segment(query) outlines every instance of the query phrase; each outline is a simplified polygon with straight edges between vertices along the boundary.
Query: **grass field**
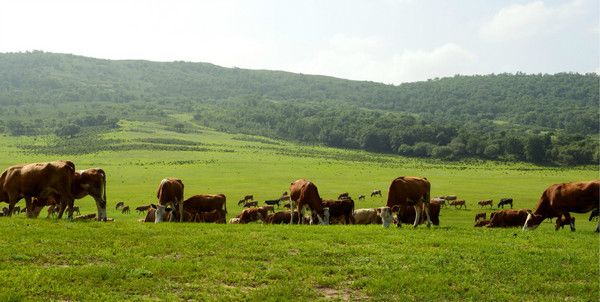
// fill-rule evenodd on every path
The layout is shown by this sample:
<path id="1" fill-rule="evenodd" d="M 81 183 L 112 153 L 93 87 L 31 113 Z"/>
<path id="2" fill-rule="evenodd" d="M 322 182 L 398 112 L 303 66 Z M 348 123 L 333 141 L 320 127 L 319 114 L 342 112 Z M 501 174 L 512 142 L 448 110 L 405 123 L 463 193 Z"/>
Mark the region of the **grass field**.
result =
<path id="1" fill-rule="evenodd" d="M 38 146 L 41 151 L 52 141 L 47 137 L 0 137 L 0 166 L 6 167 L 17 163 L 67 159 L 73 160 L 79 169 L 101 166 L 108 174 L 109 217 L 115 217 L 114 223 L 73 222 L 17 217 L 0 219 L 0 283 L 0 301 L 41 300 L 384 300 L 411 301 L 434 300 L 531 301 L 597 301 L 600 297 L 600 241 L 586 215 L 576 215 L 578 231 L 554 231 L 553 224 L 545 223 L 535 231 L 523 232 L 519 229 L 473 229 L 473 216 L 480 210 L 476 204 L 479 199 L 513 197 L 517 208 L 533 208 L 543 189 L 552 183 L 599 178 L 598 167 L 552 168 L 489 162 L 448 163 L 300 145 L 250 136 L 225 134 L 197 127 L 185 133 L 171 132 L 156 124 L 124 121 L 120 129 L 105 135 L 100 139 L 111 140 L 114 150 L 81 155 L 50 155 L 23 150 L 24 146 Z M 249 193 L 259 200 L 277 198 L 296 178 L 307 178 L 316 183 L 323 198 L 334 198 L 341 192 L 367 195 L 367 201 L 357 203 L 357 208 L 385 205 L 385 198 L 369 198 L 368 193 L 375 188 L 386 192 L 391 179 L 402 175 L 426 176 L 432 182 L 432 195 L 454 194 L 467 200 L 468 210 L 442 209 L 440 227 L 412 229 L 408 227 L 383 229 L 379 226 L 293 226 L 181 224 L 141 224 L 137 214 L 120 214 L 113 209 L 119 200 L 133 207 L 156 201 L 156 189 L 162 178 L 172 176 L 184 180 L 186 196 L 203 193 L 223 193 L 227 195 L 229 217 L 241 212 L 236 200 Z M 85 214 L 96 211 L 94 201 L 89 197 L 76 202 Z"/>

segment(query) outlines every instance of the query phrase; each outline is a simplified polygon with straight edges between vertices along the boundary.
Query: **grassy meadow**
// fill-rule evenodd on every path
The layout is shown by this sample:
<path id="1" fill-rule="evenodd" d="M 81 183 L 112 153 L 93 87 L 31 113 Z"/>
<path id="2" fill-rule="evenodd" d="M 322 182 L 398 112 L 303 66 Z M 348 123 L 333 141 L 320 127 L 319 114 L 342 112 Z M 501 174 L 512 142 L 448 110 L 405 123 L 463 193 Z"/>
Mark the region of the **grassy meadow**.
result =
<path id="1" fill-rule="evenodd" d="M 0 218 L 0 283 L 0 301 L 43 300 L 375 300 L 414 301 L 432 300 L 531 301 L 596 301 L 600 298 L 599 237 L 593 231 L 595 224 L 587 221 L 587 215 L 577 215 L 577 232 L 555 231 L 552 223 L 544 223 L 535 231 L 523 232 L 519 229 L 473 229 L 473 216 L 480 211 L 477 200 L 514 197 L 516 208 L 533 208 L 542 192 L 549 184 L 599 178 L 598 167 L 558 168 L 491 162 L 443 162 L 295 144 L 258 137 L 223 133 L 199 127 L 188 127 L 185 133 L 173 132 L 159 124 L 121 121 L 120 128 L 99 137 L 99 143 L 110 142 L 112 150 L 76 155 L 49 155 L 46 147 L 55 140 L 51 137 L 0 137 L 0 166 L 5 167 L 19 163 L 65 159 L 73 160 L 78 168 L 102 167 L 107 173 L 108 215 L 116 220 L 108 223 L 59 221 L 52 219 Z M 259 201 L 279 197 L 294 179 L 307 178 L 317 185 L 323 198 L 334 199 L 340 192 L 349 192 L 355 199 L 357 208 L 383 206 L 390 181 L 400 175 L 425 176 L 432 182 L 432 195 L 453 194 L 467 201 L 468 210 L 442 209 L 440 227 L 413 229 L 409 227 L 384 229 L 380 226 L 301 226 L 181 224 L 144 224 L 136 221 L 143 217 L 135 213 L 123 214 L 114 211 L 115 202 L 123 201 L 132 208 L 156 201 L 156 190 L 161 178 L 180 177 L 185 185 L 185 197 L 202 193 L 225 193 L 230 218 L 240 212 L 237 200 L 250 193 Z M 88 197 L 76 202 L 83 214 L 95 212 L 94 200 Z M 385 197 L 368 197 L 372 189 L 381 189 Z M 367 194 L 366 201 L 357 201 L 358 194 Z"/>

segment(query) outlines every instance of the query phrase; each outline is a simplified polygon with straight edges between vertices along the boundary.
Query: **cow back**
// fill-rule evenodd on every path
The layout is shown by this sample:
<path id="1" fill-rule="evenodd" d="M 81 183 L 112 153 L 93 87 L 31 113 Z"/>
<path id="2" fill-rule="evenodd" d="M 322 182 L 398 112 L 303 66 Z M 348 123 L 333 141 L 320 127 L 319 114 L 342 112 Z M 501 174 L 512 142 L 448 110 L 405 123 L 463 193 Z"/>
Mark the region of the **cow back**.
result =
<path id="1" fill-rule="evenodd" d="M 157 197 L 160 205 L 165 205 L 169 203 L 177 203 L 183 200 L 184 187 L 183 183 L 180 179 L 172 178 L 163 179 L 160 184 L 157 193 Z"/>
<path id="2" fill-rule="evenodd" d="M 194 212 L 210 212 L 214 210 L 222 210 L 226 212 L 226 199 L 225 195 L 221 194 L 203 194 L 199 195 L 195 195 L 187 199 L 183 202 L 183 206 L 185 211 Z"/>

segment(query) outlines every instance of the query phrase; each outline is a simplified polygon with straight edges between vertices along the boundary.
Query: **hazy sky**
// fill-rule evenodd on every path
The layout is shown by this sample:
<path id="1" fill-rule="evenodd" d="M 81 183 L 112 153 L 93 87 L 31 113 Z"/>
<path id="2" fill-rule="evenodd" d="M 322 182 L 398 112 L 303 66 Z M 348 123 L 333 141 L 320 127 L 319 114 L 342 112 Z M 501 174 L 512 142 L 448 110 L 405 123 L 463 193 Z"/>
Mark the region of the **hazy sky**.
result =
<path id="1" fill-rule="evenodd" d="M 0 0 L 0 52 L 39 50 L 113 59 L 142 59 L 158 61 L 180 60 L 211 63 L 228 67 L 282 70 L 310 74 L 320 74 L 358 80 L 367 80 L 395 84 L 457 74 L 481 74 L 507 72 L 550 73 L 566 71 L 599 72 L 600 36 L 600 9 L 598 0 L 548 1 L 467 1 L 379 0 L 301 0 L 129 1 L 58 1 Z"/>

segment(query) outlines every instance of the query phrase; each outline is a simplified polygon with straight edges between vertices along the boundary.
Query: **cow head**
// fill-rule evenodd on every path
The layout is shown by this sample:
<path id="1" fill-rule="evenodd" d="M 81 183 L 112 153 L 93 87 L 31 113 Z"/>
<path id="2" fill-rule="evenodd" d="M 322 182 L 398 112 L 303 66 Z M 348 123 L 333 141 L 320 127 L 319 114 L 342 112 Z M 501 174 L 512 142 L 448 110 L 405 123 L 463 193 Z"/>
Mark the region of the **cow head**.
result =
<path id="1" fill-rule="evenodd" d="M 545 218 L 541 215 L 535 214 L 528 210 L 528 215 L 526 219 L 525 223 L 523 227 L 523 231 L 536 229 L 539 225 L 544 219 Z"/>
<path id="2" fill-rule="evenodd" d="M 164 205 L 157 205 L 151 204 L 151 206 L 154 210 L 155 208 L 155 223 L 163 222 L 165 218 L 166 215 L 173 210 L 172 208 L 168 208 Z"/>
<path id="3" fill-rule="evenodd" d="M 376 209 L 377 213 L 377 214 L 382 220 L 382 224 L 384 228 L 388 228 L 391 223 L 393 219 L 393 217 L 391 209 L 388 207 L 381 207 Z"/>

